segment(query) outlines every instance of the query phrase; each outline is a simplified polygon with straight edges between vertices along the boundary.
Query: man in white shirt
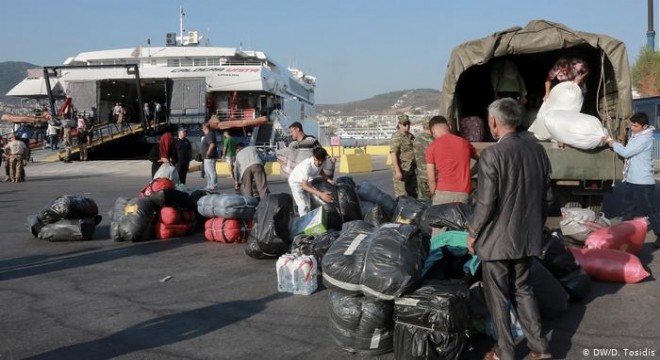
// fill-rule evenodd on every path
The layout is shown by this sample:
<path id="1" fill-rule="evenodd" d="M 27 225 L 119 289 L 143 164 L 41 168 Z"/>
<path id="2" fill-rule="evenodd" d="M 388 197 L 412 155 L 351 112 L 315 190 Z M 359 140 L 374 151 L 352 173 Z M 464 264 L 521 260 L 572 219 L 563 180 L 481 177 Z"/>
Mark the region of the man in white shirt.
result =
<path id="1" fill-rule="evenodd" d="M 322 200 L 329 203 L 334 200 L 331 194 L 317 190 L 310 185 L 309 181 L 318 176 L 320 176 L 327 180 L 329 179 L 323 171 L 324 166 L 328 155 L 326 150 L 322 147 L 313 148 L 313 156 L 302 161 L 296 166 L 290 174 L 288 180 L 294 200 L 297 206 L 299 215 L 302 216 L 310 211 L 310 201 L 309 194 L 317 195 Z"/>

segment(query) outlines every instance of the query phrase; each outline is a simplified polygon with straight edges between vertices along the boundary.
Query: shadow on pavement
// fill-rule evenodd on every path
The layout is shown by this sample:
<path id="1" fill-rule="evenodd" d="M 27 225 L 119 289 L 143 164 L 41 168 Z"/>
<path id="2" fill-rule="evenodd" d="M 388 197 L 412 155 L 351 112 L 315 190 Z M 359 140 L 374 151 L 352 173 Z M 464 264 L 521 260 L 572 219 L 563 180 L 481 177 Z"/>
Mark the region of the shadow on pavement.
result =
<path id="1" fill-rule="evenodd" d="M 134 352 L 163 346 L 196 338 L 249 318 L 265 309 L 267 303 L 289 296 L 291 294 L 275 293 L 256 300 L 239 300 L 216 304 L 192 310 L 168 315 L 142 322 L 100 339 L 78 344 L 66 346 L 27 358 L 28 359 L 110 359 Z"/>
<path id="2" fill-rule="evenodd" d="M 24 260 L 20 266 L 14 266 L 10 269 L 0 268 L 0 281 L 20 278 L 38 275 L 51 272 L 64 270 L 112 261 L 131 256 L 141 256 L 171 250 L 194 243 L 205 242 L 198 237 L 184 237 L 186 238 L 175 239 L 164 241 L 152 241 L 141 243 L 135 243 L 127 246 L 66 257 L 68 254 L 48 256 L 43 260 L 38 260 L 35 262 L 31 262 Z M 8 263 L 21 260 L 7 260 Z"/>
<path id="3" fill-rule="evenodd" d="M 55 179 L 60 180 L 72 180 L 76 179 L 100 177 L 104 175 L 87 174 L 75 175 L 68 176 L 54 175 L 38 175 L 32 176 L 28 173 L 26 176 L 26 182 L 36 182 L 51 181 Z"/>

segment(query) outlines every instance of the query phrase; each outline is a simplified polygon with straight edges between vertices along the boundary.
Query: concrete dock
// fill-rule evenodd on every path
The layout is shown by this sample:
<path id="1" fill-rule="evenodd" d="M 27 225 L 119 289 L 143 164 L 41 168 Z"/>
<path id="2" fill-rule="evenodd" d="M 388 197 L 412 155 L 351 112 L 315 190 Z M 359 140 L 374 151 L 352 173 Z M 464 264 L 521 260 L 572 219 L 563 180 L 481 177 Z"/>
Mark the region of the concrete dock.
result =
<path id="1" fill-rule="evenodd" d="M 364 358 L 346 352 L 334 344 L 328 332 L 327 305 L 328 290 L 322 287 L 309 297 L 278 293 L 274 260 L 254 260 L 243 254 L 244 244 L 223 244 L 207 242 L 201 233 L 185 238 L 137 243 L 118 243 L 110 240 L 108 212 L 118 196 L 134 197 L 149 181 L 150 163 L 146 161 L 91 161 L 87 162 L 36 162 L 26 167 L 27 183 L 0 183 L 0 318 L 2 333 L 0 337 L 0 359 L 345 359 Z M 572 305 L 561 318 L 544 322 L 544 331 L 551 340 L 551 349 L 557 358 L 576 359 L 593 359 L 595 349 L 617 349 L 620 357 L 640 359 L 660 357 L 660 286 L 653 277 L 638 284 L 627 285 L 594 281 L 589 298 Z M 36 213 L 60 194 L 83 194 L 95 200 L 104 218 L 91 242 L 50 243 L 36 239 L 24 227 L 26 216 Z M 353 175 L 357 182 L 367 179 L 392 194 L 391 174 L 383 157 L 374 160 L 375 172 Z M 639 257 L 652 274 L 660 270 L 660 259 L 649 235 Z M 268 181 L 272 192 L 289 192 L 285 177 L 271 176 Z M 479 359 L 490 344 L 482 340 L 464 358 Z M 611 215 L 616 215 L 619 202 L 616 193 L 607 198 L 605 209 Z M 204 183 L 198 172 L 187 175 L 189 188 L 202 188 Z M 654 356 L 624 356 L 624 349 L 654 351 Z M 233 192 L 227 178 L 221 178 L 220 190 Z M 521 358 L 527 353 L 523 342 L 517 349 Z M 382 359 L 394 358 L 390 353 Z"/>

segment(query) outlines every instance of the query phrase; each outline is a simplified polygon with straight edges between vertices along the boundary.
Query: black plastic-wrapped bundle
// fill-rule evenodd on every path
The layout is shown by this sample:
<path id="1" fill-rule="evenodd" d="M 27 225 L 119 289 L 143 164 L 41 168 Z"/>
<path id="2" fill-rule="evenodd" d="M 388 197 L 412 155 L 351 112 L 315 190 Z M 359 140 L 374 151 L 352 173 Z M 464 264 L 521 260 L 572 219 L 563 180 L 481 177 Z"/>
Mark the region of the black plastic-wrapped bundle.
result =
<path id="1" fill-rule="evenodd" d="M 27 228 L 33 236 L 37 237 L 39 232 L 43 227 L 45 224 L 40 221 L 36 215 L 30 215 L 27 217 L 26 226 Z"/>
<path id="2" fill-rule="evenodd" d="M 43 224 L 53 223 L 59 220 L 66 219 L 76 219 L 94 217 L 92 216 L 98 215 L 98 207 L 94 200 L 80 195 L 63 195 L 58 197 L 54 200 L 36 216 Z"/>
<path id="3" fill-rule="evenodd" d="M 155 220 L 155 205 L 147 198 L 134 198 L 127 200 L 123 198 L 118 198 L 113 209 L 113 224 L 111 224 L 111 235 L 115 241 L 129 241 L 134 242 L 150 240 L 153 238 L 153 224 Z M 123 209 L 120 208 L 122 203 L 124 204 Z"/>
<path id="4" fill-rule="evenodd" d="M 457 202 L 455 203 L 451 203 L 428 206 L 425 210 L 420 220 L 420 229 L 425 233 L 430 235 L 433 227 L 439 228 L 446 227 L 450 230 L 456 230 L 467 231 L 467 225 L 471 219 L 473 214 L 473 207 L 463 203 Z"/>
<path id="5" fill-rule="evenodd" d="M 591 278 L 583 271 L 573 255 L 565 246 L 563 237 L 560 230 L 550 231 L 545 233 L 544 244 L 541 255 L 538 258 L 542 265 L 556 277 L 569 295 L 570 300 L 581 300 L 587 296 L 591 288 Z"/>
<path id="6" fill-rule="evenodd" d="M 347 176 L 343 176 L 336 179 L 335 184 L 336 185 L 337 197 L 336 201 L 338 202 L 339 207 L 342 217 L 342 221 L 345 222 L 363 219 L 362 215 L 359 198 L 357 194 L 357 189 L 352 178 Z"/>
<path id="7" fill-rule="evenodd" d="M 417 227 L 412 225 L 388 223 L 382 225 L 369 234 L 371 226 L 363 221 L 348 222 L 342 231 L 342 235 L 337 239 L 325 255 L 322 263 L 324 271 L 323 278 L 329 284 L 338 288 L 350 291 L 360 291 L 364 294 L 372 296 L 385 300 L 391 300 L 414 289 L 420 283 L 422 269 L 429 250 L 429 242 L 422 238 Z"/>
<path id="8" fill-rule="evenodd" d="M 262 198 L 256 208 L 254 219 L 254 225 L 248 236 L 248 243 L 245 251 L 246 255 L 257 259 L 276 258 L 283 254 L 288 250 L 292 240 L 290 231 L 293 214 L 293 200 L 292 196 L 286 193 L 269 194 Z"/>
<path id="9" fill-rule="evenodd" d="M 568 294 L 571 301 L 575 301 L 583 299 L 588 295 L 591 289 L 591 278 L 581 269 L 577 269 L 559 279 L 558 279 L 561 284 L 564 288 Z"/>
<path id="10" fill-rule="evenodd" d="M 358 195 L 361 201 L 367 201 L 381 205 L 381 206 L 386 213 L 390 214 L 394 214 L 397 205 L 397 201 L 391 196 L 380 189 L 368 181 L 364 181 L 359 184 L 358 189 Z"/>
<path id="11" fill-rule="evenodd" d="M 339 198 L 336 186 L 327 182 L 327 181 L 322 178 L 316 178 L 308 182 L 310 186 L 319 191 L 326 193 L 330 193 L 335 201 L 328 203 L 325 202 L 315 195 L 310 195 L 310 200 L 311 210 L 321 207 L 323 207 L 327 214 L 328 229 L 341 230 L 344 221 L 339 204 Z"/>
<path id="12" fill-rule="evenodd" d="M 123 241 L 120 235 L 119 228 L 124 216 L 124 211 L 127 203 L 129 199 L 122 197 L 118 197 L 115 202 L 112 209 L 109 211 L 110 225 L 110 237 L 115 241 Z"/>
<path id="13" fill-rule="evenodd" d="M 529 276 L 529 282 L 532 287 L 534 294 L 538 304 L 539 313 L 542 318 L 549 319 L 556 318 L 565 312 L 568 308 L 568 301 L 569 297 L 561 283 L 536 259 L 532 259 Z"/>
<path id="14" fill-rule="evenodd" d="M 374 226 L 378 226 L 385 223 L 390 221 L 392 215 L 388 215 L 379 204 L 373 204 L 365 214 L 364 217 L 364 221 Z"/>
<path id="15" fill-rule="evenodd" d="M 301 234 L 294 237 L 292 244 L 292 253 L 299 255 L 308 255 L 315 256 L 320 267 L 322 259 L 335 240 L 342 234 L 337 231 L 331 230 L 323 235 L 313 235 Z"/>
<path id="16" fill-rule="evenodd" d="M 580 268 L 575 258 L 572 254 L 566 247 L 563 242 L 563 238 L 560 231 L 547 232 L 544 235 L 544 243 L 541 255 L 537 257 L 541 262 L 555 277 L 560 278 Z"/>
<path id="17" fill-rule="evenodd" d="M 150 194 L 149 198 L 156 206 L 161 207 L 174 207 L 179 209 L 192 210 L 197 210 L 197 202 L 193 200 L 190 194 L 186 192 L 173 189 L 164 189 L 166 190 L 157 191 Z"/>
<path id="18" fill-rule="evenodd" d="M 329 323 L 331 335 L 337 345 L 348 351 L 366 355 L 378 355 L 392 352 L 393 342 L 393 302 L 375 299 L 358 294 L 344 292 L 332 289 L 329 293 Z"/>
<path id="19" fill-rule="evenodd" d="M 392 218 L 393 222 L 404 224 L 413 224 L 418 225 L 424 212 L 427 207 L 427 203 L 425 202 L 409 196 L 401 196 L 397 198 L 397 203 L 395 211 Z"/>
<path id="20" fill-rule="evenodd" d="M 101 222 L 102 218 L 99 214 L 94 217 L 75 219 L 63 219 L 56 222 L 44 225 L 38 233 L 38 239 L 54 242 L 69 241 L 82 241 L 92 239 L 97 225 Z"/>
<path id="21" fill-rule="evenodd" d="M 222 217 L 232 219 L 252 219 L 255 215 L 256 208 L 259 202 L 259 199 L 236 194 L 210 194 L 199 199 L 197 203 L 197 210 L 201 215 L 209 218 L 214 217 Z"/>
<path id="22" fill-rule="evenodd" d="M 326 253 L 322 261 L 322 267 L 324 270 L 323 278 L 336 287 L 349 291 L 360 292 L 360 281 L 369 243 L 365 240 L 374 228 L 366 222 L 360 220 L 356 220 L 344 224 L 340 237 L 336 239 Z M 331 278 L 326 277 L 328 271 L 332 274 Z"/>
<path id="23" fill-rule="evenodd" d="M 422 287 L 410 294 L 395 300 L 394 311 L 394 351 L 396 359 L 459 359 L 468 342 L 468 333 L 470 325 L 469 292 L 467 285 L 463 282 L 458 280 L 446 280 L 444 281 L 433 281 L 424 283 Z"/>

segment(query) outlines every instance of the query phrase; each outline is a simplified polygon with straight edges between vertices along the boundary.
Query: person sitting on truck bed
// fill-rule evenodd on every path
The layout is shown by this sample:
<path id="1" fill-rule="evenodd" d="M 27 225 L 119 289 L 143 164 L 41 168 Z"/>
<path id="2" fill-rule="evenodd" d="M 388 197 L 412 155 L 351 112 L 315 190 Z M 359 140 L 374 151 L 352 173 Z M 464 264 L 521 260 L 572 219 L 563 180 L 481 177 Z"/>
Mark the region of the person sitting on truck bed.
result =
<path id="1" fill-rule="evenodd" d="M 623 181 L 624 191 L 622 220 L 630 220 L 638 213 L 648 216 L 652 229 L 656 237 L 655 246 L 660 248 L 660 214 L 654 209 L 653 194 L 655 187 L 653 151 L 653 137 L 654 127 L 648 125 L 648 116 L 642 112 L 633 114 L 630 120 L 630 127 L 632 134 L 628 142 L 625 146 L 608 137 L 602 139 L 619 155 L 625 158 L 623 173 Z"/>
<path id="2" fill-rule="evenodd" d="M 583 85 L 589 72 L 589 68 L 584 60 L 577 58 L 568 59 L 563 57 L 558 59 L 549 72 L 545 82 L 545 93 L 543 100 L 545 101 L 549 95 L 552 86 L 565 81 L 573 81 L 585 91 Z"/>
<path id="3" fill-rule="evenodd" d="M 498 99 L 508 97 L 513 98 L 519 101 L 523 104 L 527 104 L 527 91 L 524 79 L 520 73 L 515 63 L 508 59 L 497 59 L 491 68 L 491 81 L 495 99 Z"/>

